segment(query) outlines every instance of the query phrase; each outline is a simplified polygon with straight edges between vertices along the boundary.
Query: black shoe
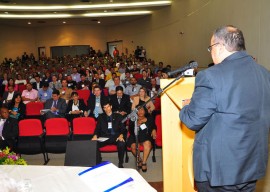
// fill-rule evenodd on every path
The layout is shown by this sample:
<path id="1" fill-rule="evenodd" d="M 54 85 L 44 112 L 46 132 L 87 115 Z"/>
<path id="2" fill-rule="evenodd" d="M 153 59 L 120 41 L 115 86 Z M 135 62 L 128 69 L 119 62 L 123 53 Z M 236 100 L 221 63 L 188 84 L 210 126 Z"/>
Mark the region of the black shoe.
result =
<path id="1" fill-rule="evenodd" d="M 120 168 L 124 168 L 122 163 L 119 163 L 118 166 Z"/>
<path id="2" fill-rule="evenodd" d="M 140 169 L 144 172 L 147 172 L 147 164 L 146 163 L 142 163 L 142 168 Z"/>

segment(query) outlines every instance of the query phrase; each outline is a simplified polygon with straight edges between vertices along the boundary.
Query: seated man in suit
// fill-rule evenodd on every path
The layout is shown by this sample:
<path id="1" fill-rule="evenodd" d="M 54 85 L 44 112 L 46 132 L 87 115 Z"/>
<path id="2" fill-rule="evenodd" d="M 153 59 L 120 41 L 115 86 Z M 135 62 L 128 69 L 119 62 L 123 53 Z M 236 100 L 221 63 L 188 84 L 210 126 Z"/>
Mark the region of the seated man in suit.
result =
<path id="1" fill-rule="evenodd" d="M 2 105 L 4 106 L 8 106 L 8 105 L 11 101 L 14 95 L 19 94 L 19 93 L 18 91 L 14 91 L 14 85 L 9 85 L 8 87 L 8 91 L 4 92 L 2 99 Z"/>
<path id="2" fill-rule="evenodd" d="M 116 89 L 116 94 L 110 96 L 110 100 L 112 105 L 112 111 L 121 114 L 123 116 L 125 116 L 130 113 L 131 109 L 131 107 L 130 96 L 123 93 L 123 87 L 121 86 L 117 86 Z"/>
<path id="3" fill-rule="evenodd" d="M 100 89 L 104 89 L 105 85 L 105 83 L 106 83 L 104 79 L 101 79 L 98 73 L 94 73 L 94 78 L 92 82 L 94 82 L 98 83 L 98 85 L 102 88 Z"/>
<path id="4" fill-rule="evenodd" d="M 36 75 L 35 77 L 35 81 L 36 82 L 32 83 L 33 90 L 34 89 L 38 91 L 41 87 L 42 89 L 43 83 L 41 80 L 39 75 Z"/>
<path id="5" fill-rule="evenodd" d="M 115 113 L 112 112 L 112 107 L 109 101 L 109 100 L 102 102 L 103 111 L 104 109 L 105 113 L 99 115 L 97 122 L 96 128 L 92 140 L 97 140 L 99 136 L 100 137 L 106 137 L 109 139 L 103 142 L 98 142 L 98 147 L 100 148 L 104 146 L 113 144 L 117 145 L 118 154 L 119 162 L 118 166 L 119 168 L 123 168 L 123 164 L 125 149 L 125 142 L 124 137 L 126 134 L 126 129 L 124 125 L 121 121 L 123 120 L 122 115 Z M 100 155 L 100 159 L 101 161 L 101 157 Z"/>
<path id="6" fill-rule="evenodd" d="M 64 99 L 60 98 L 60 95 L 59 90 L 54 90 L 52 93 L 52 98 L 47 100 L 45 103 L 44 108 L 45 109 L 49 109 L 49 111 L 45 112 L 45 117 L 46 119 L 53 118 L 64 118 L 67 107 L 66 101 Z"/>
<path id="7" fill-rule="evenodd" d="M 7 108 L 6 107 L 2 107 L 0 111 L 1 115 L 0 124 L 0 149 L 5 149 L 3 148 L 10 147 L 12 150 L 15 146 L 16 140 L 18 136 L 19 132 L 18 127 L 18 123 L 17 119 L 16 119 L 9 117 L 9 112 Z"/>
<path id="8" fill-rule="evenodd" d="M 93 92 L 94 94 L 89 96 L 88 103 L 88 109 L 90 110 L 89 115 L 90 117 L 94 117 L 95 119 L 99 118 L 97 117 L 104 112 L 101 104 L 107 97 L 102 94 L 101 86 L 97 85 L 92 89 L 94 89 Z"/>

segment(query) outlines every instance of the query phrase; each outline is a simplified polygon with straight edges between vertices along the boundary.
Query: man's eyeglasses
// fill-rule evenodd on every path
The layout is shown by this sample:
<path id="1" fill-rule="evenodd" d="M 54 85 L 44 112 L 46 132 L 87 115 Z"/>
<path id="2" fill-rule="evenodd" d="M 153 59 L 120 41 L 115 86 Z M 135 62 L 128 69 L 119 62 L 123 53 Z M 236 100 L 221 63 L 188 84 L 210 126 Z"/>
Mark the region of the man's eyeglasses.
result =
<path id="1" fill-rule="evenodd" d="M 214 46 L 220 43 L 215 43 L 211 45 L 207 48 L 208 52 L 211 52 L 213 47 Z"/>

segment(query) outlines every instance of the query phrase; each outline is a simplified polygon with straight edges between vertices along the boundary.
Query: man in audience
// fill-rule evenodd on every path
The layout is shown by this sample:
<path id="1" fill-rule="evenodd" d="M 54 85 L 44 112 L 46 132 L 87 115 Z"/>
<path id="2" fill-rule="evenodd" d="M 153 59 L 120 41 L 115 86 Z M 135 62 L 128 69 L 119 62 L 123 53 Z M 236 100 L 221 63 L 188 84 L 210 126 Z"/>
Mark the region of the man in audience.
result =
<path id="1" fill-rule="evenodd" d="M 77 83 L 77 90 L 89 90 L 90 82 L 91 81 L 86 80 L 86 76 L 83 72 L 81 75 L 81 81 Z"/>
<path id="2" fill-rule="evenodd" d="M 52 93 L 52 98 L 47 100 L 45 103 L 44 108 L 45 109 L 49 109 L 49 110 L 45 112 L 45 119 L 54 118 L 61 118 L 65 117 L 65 114 L 67 106 L 66 101 L 64 99 L 60 98 L 60 95 L 59 90 L 54 90 Z"/>
<path id="3" fill-rule="evenodd" d="M 0 124 L 0 149 L 5 149 L 3 148 L 10 147 L 13 151 L 16 143 L 16 140 L 19 134 L 18 126 L 18 122 L 17 119 L 9 117 L 9 113 L 8 108 L 4 107 L 3 106 L 0 110 L 1 115 Z"/>
<path id="4" fill-rule="evenodd" d="M 80 80 L 81 81 L 80 75 L 77 71 L 77 68 L 75 67 L 73 67 L 71 76 L 73 81 L 75 81 L 77 84 Z"/>
<path id="5" fill-rule="evenodd" d="M 131 75 L 130 71 L 127 70 L 125 73 L 121 74 L 120 79 L 123 85 L 126 87 L 129 85 L 130 85 L 130 81 L 133 76 Z"/>
<path id="6" fill-rule="evenodd" d="M 112 78 L 108 80 L 107 81 L 105 85 L 105 88 L 109 88 L 110 86 L 114 85 L 114 78 L 117 76 L 116 73 L 112 73 Z"/>
<path id="7" fill-rule="evenodd" d="M 152 97 L 156 94 L 157 94 L 157 93 L 160 88 L 160 87 L 161 86 L 157 85 L 156 78 L 151 78 L 151 84 L 148 94 L 151 98 Z"/>
<path id="8" fill-rule="evenodd" d="M 71 94 L 73 91 L 72 89 L 67 86 L 68 85 L 67 80 L 63 79 L 61 83 L 62 84 L 62 88 L 59 89 L 60 94 L 60 98 L 62 98 L 68 102 L 71 98 Z"/>
<path id="9" fill-rule="evenodd" d="M 4 106 L 8 106 L 8 105 L 11 101 L 14 95 L 19 94 L 19 93 L 18 91 L 14 91 L 14 85 L 9 85 L 8 87 L 8 91 L 5 91 L 2 98 L 2 103 Z"/>
<path id="10" fill-rule="evenodd" d="M 105 85 L 105 83 L 106 83 L 104 79 L 101 79 L 98 73 L 94 73 L 94 77 L 93 82 L 99 83 L 97 84 L 102 88 L 100 89 L 104 89 Z"/>
<path id="11" fill-rule="evenodd" d="M 39 101 L 44 103 L 49 99 L 52 97 L 52 93 L 53 91 L 49 86 L 48 82 L 44 82 L 44 83 L 41 89 L 38 90 L 38 99 Z"/>
<path id="12" fill-rule="evenodd" d="M 32 84 L 31 83 L 27 83 L 26 86 L 26 91 L 25 89 L 22 93 L 22 99 L 24 104 L 28 104 L 26 103 L 37 101 L 38 97 L 38 91 L 32 88 Z"/>
<path id="13" fill-rule="evenodd" d="M 148 89 L 151 87 L 150 81 L 151 81 L 149 77 L 147 77 L 147 71 L 143 70 L 142 73 L 143 77 L 139 79 L 138 80 L 138 84 L 139 84 L 144 87 Z"/>
<path id="14" fill-rule="evenodd" d="M 76 81 L 73 81 L 71 75 L 67 75 L 67 85 L 69 89 L 70 87 L 73 91 L 75 89 L 77 84 Z"/>
<path id="15" fill-rule="evenodd" d="M 93 92 L 94 94 L 89 96 L 88 101 L 88 108 L 90 111 L 89 115 L 90 117 L 94 117 L 95 119 L 99 118 L 97 117 L 104 112 L 102 107 L 102 103 L 109 98 L 107 98 L 107 97 L 102 94 L 101 86 L 97 85 L 93 88 Z"/>
<path id="16" fill-rule="evenodd" d="M 41 87 L 42 89 L 43 83 L 41 80 L 39 75 L 36 75 L 35 77 L 35 81 L 36 82 L 32 83 L 33 90 L 34 89 L 38 91 Z"/>
<path id="17" fill-rule="evenodd" d="M 135 79 L 134 77 L 130 79 L 130 85 L 126 87 L 125 92 L 125 94 L 129 95 L 131 99 L 132 101 L 133 99 L 133 98 L 139 95 L 139 91 L 141 87 L 141 85 L 137 84 L 137 82 L 136 77 Z"/>
<path id="18" fill-rule="evenodd" d="M 116 87 L 118 86 L 122 86 L 124 90 L 125 88 L 122 84 L 120 80 L 120 77 L 116 76 L 115 78 L 114 76 L 114 85 L 111 85 L 109 88 L 109 95 L 112 95 L 116 93 Z"/>
<path id="19" fill-rule="evenodd" d="M 49 83 L 49 87 L 53 90 L 58 90 L 61 88 L 61 84 L 62 83 L 58 82 L 57 77 L 56 75 L 52 75 L 52 81 Z"/>
<path id="20" fill-rule="evenodd" d="M 123 168 L 123 163 L 125 150 L 126 146 L 125 141 L 126 129 L 123 123 L 121 122 L 123 118 L 120 114 L 112 112 L 112 106 L 108 100 L 102 104 L 103 109 L 105 112 L 98 117 L 96 128 L 92 140 L 96 140 L 100 137 L 105 137 L 109 139 L 107 140 L 102 142 L 98 142 L 98 147 L 100 148 L 107 145 L 113 144 L 117 145 L 118 155 L 119 162 L 118 165 L 119 168 Z M 100 157 L 100 161 L 101 159 L 101 155 L 99 155 Z"/>
<path id="21" fill-rule="evenodd" d="M 124 116 L 130 113 L 131 109 L 131 104 L 129 95 L 125 94 L 124 94 L 123 90 L 124 91 L 122 86 L 117 86 L 116 89 L 116 94 L 110 96 L 110 101 L 112 105 L 112 111 L 121 114 L 123 116 Z"/>

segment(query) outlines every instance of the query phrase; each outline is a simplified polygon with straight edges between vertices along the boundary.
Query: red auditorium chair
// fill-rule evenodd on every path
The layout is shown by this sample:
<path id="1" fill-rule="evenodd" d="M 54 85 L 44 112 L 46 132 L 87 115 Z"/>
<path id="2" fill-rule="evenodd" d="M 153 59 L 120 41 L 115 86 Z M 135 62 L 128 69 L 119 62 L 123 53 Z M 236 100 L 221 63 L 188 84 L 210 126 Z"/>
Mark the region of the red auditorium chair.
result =
<path id="1" fill-rule="evenodd" d="M 142 78 L 143 76 L 143 75 L 139 73 L 135 73 L 137 74 L 134 74 L 134 78 L 138 81 L 138 79 Z"/>
<path id="2" fill-rule="evenodd" d="M 24 92 L 22 91 L 26 89 L 26 85 L 22 84 L 19 84 L 18 86 L 18 90 L 20 93 Z"/>
<path id="3" fill-rule="evenodd" d="M 162 125 L 161 116 L 159 113 L 157 116 L 156 114 L 155 123 L 157 128 L 157 132 L 156 141 L 155 140 L 157 147 L 162 147 Z"/>
<path id="4" fill-rule="evenodd" d="M 94 118 L 90 117 L 80 117 L 78 118 L 74 118 L 73 121 L 73 135 L 72 140 L 91 140 L 93 136 L 96 126 L 96 122 Z"/>
<path id="5" fill-rule="evenodd" d="M 76 91 L 78 94 L 80 99 L 83 99 L 86 106 L 87 106 L 87 102 L 90 95 L 90 90 L 78 90 Z"/>
<path id="6" fill-rule="evenodd" d="M 50 118 L 52 119 L 47 119 L 45 123 L 46 132 L 45 139 L 45 151 L 48 153 L 65 153 L 66 151 L 66 146 L 67 142 L 70 138 L 70 130 L 68 121 L 64 118 Z"/>
<path id="7" fill-rule="evenodd" d="M 44 107 L 44 104 L 41 102 L 30 102 L 26 104 L 26 118 L 36 118 L 34 117 L 40 118 L 41 116 L 40 109 L 41 111 Z"/>
<path id="8" fill-rule="evenodd" d="M 107 88 L 105 88 L 103 89 L 103 93 L 105 96 L 109 96 L 109 92 Z"/>
<path id="9" fill-rule="evenodd" d="M 44 144 L 44 137 L 45 133 L 43 131 L 42 125 L 40 120 L 38 119 L 24 119 L 26 120 L 21 120 L 19 123 L 19 135 L 18 139 L 17 148 L 16 149 L 19 154 L 30 154 L 28 155 L 42 153 L 44 158 L 44 165 L 47 164 L 49 160 L 48 155 L 45 151 Z"/>

